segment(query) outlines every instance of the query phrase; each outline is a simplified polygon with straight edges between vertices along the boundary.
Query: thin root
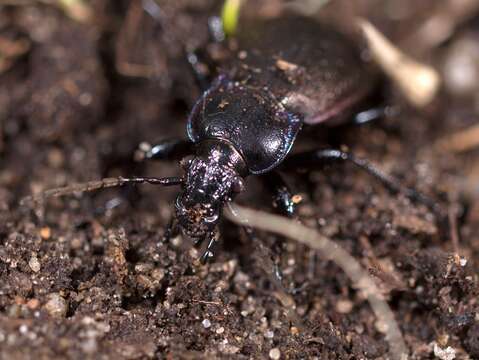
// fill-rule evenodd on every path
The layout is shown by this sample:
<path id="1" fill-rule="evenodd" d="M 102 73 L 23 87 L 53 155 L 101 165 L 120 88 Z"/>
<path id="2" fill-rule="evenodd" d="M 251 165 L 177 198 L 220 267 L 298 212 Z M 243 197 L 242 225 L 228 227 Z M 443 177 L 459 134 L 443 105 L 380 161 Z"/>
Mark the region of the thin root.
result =
<path id="1" fill-rule="evenodd" d="M 322 256 L 335 262 L 349 277 L 353 283 L 354 287 L 361 291 L 368 300 L 382 330 L 389 344 L 389 358 L 398 360 L 407 358 L 407 349 L 399 327 L 395 319 L 392 311 L 382 296 L 380 291 L 365 269 L 346 251 L 327 237 L 323 236 L 316 231 L 298 223 L 280 216 L 270 214 L 242 207 L 235 204 L 231 204 L 225 213 L 228 219 L 242 226 L 248 226 L 259 229 L 272 232 L 295 240 L 308 246 L 318 251 Z"/>

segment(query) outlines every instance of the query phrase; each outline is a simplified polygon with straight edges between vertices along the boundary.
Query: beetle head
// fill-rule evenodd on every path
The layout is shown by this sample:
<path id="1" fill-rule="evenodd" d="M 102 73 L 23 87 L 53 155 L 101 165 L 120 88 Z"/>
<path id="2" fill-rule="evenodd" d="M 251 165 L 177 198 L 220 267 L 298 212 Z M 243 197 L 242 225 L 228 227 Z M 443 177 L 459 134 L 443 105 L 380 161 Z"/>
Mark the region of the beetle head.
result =
<path id="1" fill-rule="evenodd" d="M 221 162 L 221 158 L 224 154 L 219 150 L 217 151 L 212 151 L 206 158 L 196 157 L 191 160 L 183 162 L 186 174 L 182 189 L 176 200 L 175 208 L 178 221 L 183 234 L 196 243 L 205 238 L 209 233 L 213 232 L 220 218 L 224 202 L 231 201 L 235 194 L 239 193 L 244 189 L 243 180 L 238 174 L 235 169 L 227 164 Z"/>

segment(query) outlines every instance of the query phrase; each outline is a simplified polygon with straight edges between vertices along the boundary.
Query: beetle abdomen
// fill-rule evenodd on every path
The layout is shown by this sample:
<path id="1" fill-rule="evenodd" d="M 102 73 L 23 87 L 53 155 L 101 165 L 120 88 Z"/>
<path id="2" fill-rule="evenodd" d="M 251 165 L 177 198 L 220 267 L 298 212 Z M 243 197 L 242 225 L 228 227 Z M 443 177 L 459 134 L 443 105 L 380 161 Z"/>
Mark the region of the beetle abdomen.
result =
<path id="1" fill-rule="evenodd" d="M 245 21 L 241 24 L 238 34 L 239 51 L 238 58 L 234 66 L 235 78 L 246 84 L 267 89 L 288 109 L 302 116 L 304 123 L 314 124 L 335 118 L 339 115 L 346 116 L 349 110 L 366 96 L 372 89 L 375 81 L 369 65 L 361 59 L 359 48 L 350 39 L 334 30 L 310 18 L 297 16 L 289 16 L 276 19 Z"/>

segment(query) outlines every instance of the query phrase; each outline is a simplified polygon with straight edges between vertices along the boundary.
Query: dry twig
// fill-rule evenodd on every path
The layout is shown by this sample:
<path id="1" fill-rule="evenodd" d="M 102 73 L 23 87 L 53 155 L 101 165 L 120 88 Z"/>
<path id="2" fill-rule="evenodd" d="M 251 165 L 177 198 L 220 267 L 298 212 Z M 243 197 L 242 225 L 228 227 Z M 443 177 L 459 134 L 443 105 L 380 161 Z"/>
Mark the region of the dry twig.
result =
<path id="1" fill-rule="evenodd" d="M 475 125 L 466 129 L 440 139 L 436 142 L 434 146 L 437 150 L 442 151 L 446 151 L 456 153 L 462 153 L 477 148 L 479 145 L 479 125 Z"/>
<path id="2" fill-rule="evenodd" d="M 21 38 L 16 40 L 6 38 L 0 36 L 0 74 L 4 72 L 9 70 L 14 64 L 17 59 L 24 55 L 30 50 L 31 44 L 29 40 L 25 38 Z"/>

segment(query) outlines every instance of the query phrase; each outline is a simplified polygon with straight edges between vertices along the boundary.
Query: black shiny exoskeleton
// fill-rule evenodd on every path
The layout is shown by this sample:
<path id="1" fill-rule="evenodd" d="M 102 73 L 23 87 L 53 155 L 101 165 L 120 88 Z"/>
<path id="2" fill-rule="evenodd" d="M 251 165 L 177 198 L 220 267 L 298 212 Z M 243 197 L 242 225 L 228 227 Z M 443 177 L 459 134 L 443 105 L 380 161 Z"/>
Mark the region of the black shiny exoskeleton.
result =
<path id="1" fill-rule="evenodd" d="M 248 176 L 262 174 L 273 192 L 275 203 L 283 213 L 290 215 L 294 212 L 294 203 L 287 186 L 275 170 L 280 167 L 284 169 L 315 166 L 324 161 L 350 161 L 373 175 L 394 191 L 402 189 L 398 182 L 374 168 L 364 160 L 355 158 L 350 154 L 334 149 L 318 150 L 292 155 L 290 153 L 298 133 L 303 127 L 324 122 L 333 123 L 352 117 L 357 106 L 370 92 L 374 83 L 374 77 L 369 70 L 369 65 L 362 60 L 359 49 L 345 36 L 308 18 L 288 15 L 284 18 L 247 22 L 241 27 L 235 40 L 238 49 L 230 59 L 224 63 L 210 86 L 193 107 L 187 123 L 188 140 L 166 140 L 153 147 L 141 148 L 145 159 L 167 159 L 176 156 L 195 155 L 189 160 L 182 161 L 185 176 L 178 178 L 130 178 L 108 179 L 85 186 L 84 191 L 132 182 L 146 182 L 165 185 L 182 185 L 175 204 L 175 215 L 165 237 L 179 230 L 196 244 L 208 241 L 203 260 L 212 255 L 211 247 L 217 237 L 217 227 L 223 207 L 245 188 L 244 181 Z M 407 195 L 418 199 L 430 205 L 430 201 L 413 190 L 405 189 Z M 66 188 L 51 191 L 50 196 L 72 192 Z"/>

